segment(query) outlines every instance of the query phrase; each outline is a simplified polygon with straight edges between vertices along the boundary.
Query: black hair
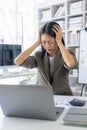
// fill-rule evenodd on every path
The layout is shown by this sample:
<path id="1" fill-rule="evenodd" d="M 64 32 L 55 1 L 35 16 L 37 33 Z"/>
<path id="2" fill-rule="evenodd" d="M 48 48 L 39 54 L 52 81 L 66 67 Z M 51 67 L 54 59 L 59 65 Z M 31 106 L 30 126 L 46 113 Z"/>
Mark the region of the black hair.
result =
<path id="1" fill-rule="evenodd" d="M 49 22 L 44 25 L 41 30 L 40 35 L 47 34 L 55 38 L 56 38 L 56 35 L 54 31 L 52 29 L 54 24 L 55 25 L 61 26 L 57 23 L 52 21 L 53 22 Z M 63 37 L 62 38 L 62 43 L 65 47 L 65 43 Z M 42 46 L 42 50 L 45 51 L 43 47 Z"/>

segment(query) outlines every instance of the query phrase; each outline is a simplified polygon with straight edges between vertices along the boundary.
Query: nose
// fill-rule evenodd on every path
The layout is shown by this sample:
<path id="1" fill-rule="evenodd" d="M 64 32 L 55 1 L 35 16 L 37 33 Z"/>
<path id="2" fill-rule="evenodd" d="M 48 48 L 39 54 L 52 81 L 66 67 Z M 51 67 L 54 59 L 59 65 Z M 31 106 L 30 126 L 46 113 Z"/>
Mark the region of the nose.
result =
<path id="1" fill-rule="evenodd" d="M 50 44 L 48 40 L 46 43 L 46 48 L 49 48 L 50 46 Z"/>

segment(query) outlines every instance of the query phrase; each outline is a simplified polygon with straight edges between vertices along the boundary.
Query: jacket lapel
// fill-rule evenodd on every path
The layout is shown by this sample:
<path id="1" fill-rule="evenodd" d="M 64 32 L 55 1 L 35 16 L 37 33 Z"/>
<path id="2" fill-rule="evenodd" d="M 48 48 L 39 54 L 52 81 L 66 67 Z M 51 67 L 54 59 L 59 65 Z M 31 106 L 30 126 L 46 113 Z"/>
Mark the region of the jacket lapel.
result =
<path id="1" fill-rule="evenodd" d="M 43 62 L 45 71 L 46 76 L 48 81 L 50 81 L 50 65 L 49 58 L 46 52 L 45 55 Z"/>
<path id="2" fill-rule="evenodd" d="M 54 73 L 57 69 L 59 65 L 59 63 L 61 59 L 61 54 L 59 48 L 55 56 L 53 64 L 53 70 L 52 74 L 54 74 Z"/>
<path id="3" fill-rule="evenodd" d="M 50 65 L 49 58 L 47 54 L 46 52 L 43 59 L 41 54 L 37 56 L 37 60 L 38 64 L 39 65 L 44 76 L 45 78 L 46 76 L 46 78 L 50 83 Z M 53 64 L 53 70 L 52 74 L 53 76 L 56 70 L 57 70 L 59 65 L 60 65 L 61 55 L 60 50 L 58 50 L 55 56 Z"/>
<path id="4" fill-rule="evenodd" d="M 49 72 L 50 68 L 49 64 L 50 66 L 49 61 L 49 59 L 47 55 L 47 53 L 45 53 L 45 55 L 43 59 L 42 60 L 42 55 L 38 55 L 37 60 L 39 66 L 40 63 L 40 67 L 43 74 L 46 78 L 49 82 L 50 81 L 50 77 L 48 76 L 50 76 Z"/>

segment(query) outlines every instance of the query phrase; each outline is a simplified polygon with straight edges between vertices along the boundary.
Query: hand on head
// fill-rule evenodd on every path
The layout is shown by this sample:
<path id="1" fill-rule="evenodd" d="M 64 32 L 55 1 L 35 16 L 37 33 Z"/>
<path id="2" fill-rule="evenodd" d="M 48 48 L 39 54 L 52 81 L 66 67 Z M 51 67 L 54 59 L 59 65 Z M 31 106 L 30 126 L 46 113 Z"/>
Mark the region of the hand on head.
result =
<path id="1" fill-rule="evenodd" d="M 41 43 L 41 33 L 40 35 L 42 28 L 41 26 L 38 30 L 38 41 L 40 45 Z"/>
<path id="2" fill-rule="evenodd" d="M 52 30 L 55 32 L 56 36 L 56 38 L 57 44 L 61 42 L 62 40 L 63 35 L 62 30 L 62 29 L 59 25 L 55 24 L 55 26 L 54 24 Z"/>

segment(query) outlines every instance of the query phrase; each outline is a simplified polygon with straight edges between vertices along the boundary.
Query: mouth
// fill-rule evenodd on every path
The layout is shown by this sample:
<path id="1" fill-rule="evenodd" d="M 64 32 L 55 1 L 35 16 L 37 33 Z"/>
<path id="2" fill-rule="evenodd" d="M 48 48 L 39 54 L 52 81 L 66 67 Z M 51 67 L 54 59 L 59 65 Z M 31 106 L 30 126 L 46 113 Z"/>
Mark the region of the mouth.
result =
<path id="1" fill-rule="evenodd" d="M 53 50 L 51 49 L 46 50 L 49 52 Z"/>

